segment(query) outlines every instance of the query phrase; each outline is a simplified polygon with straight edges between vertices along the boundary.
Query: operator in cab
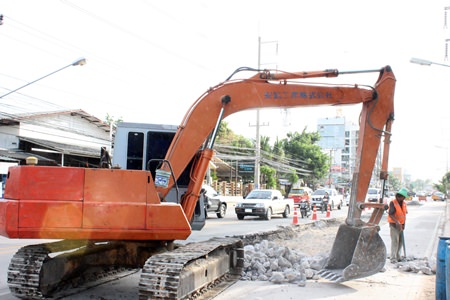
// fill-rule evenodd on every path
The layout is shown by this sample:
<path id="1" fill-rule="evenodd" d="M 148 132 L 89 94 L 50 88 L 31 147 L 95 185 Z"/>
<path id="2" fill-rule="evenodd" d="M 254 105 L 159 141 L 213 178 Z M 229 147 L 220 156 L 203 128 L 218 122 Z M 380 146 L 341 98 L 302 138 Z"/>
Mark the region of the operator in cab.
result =
<path id="1" fill-rule="evenodd" d="M 395 194 L 395 199 L 391 201 L 389 205 L 388 216 L 388 221 L 390 226 L 391 248 L 391 252 L 390 259 L 391 263 L 396 263 L 401 260 L 400 252 L 402 245 L 404 248 L 404 236 L 403 231 L 405 228 L 405 224 L 407 211 L 407 207 L 405 199 L 408 195 L 408 191 L 406 188 L 402 188 Z"/>

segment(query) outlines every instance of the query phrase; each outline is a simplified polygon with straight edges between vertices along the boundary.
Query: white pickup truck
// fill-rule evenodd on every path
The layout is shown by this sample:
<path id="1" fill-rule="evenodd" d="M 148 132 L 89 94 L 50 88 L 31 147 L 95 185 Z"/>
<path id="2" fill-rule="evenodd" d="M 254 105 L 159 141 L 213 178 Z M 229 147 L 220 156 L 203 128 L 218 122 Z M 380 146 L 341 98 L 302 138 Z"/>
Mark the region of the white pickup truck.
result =
<path id="1" fill-rule="evenodd" d="M 336 189 L 332 188 L 322 188 L 315 191 L 314 191 L 311 197 L 312 198 L 311 203 L 312 207 L 316 206 L 317 209 L 322 209 L 323 202 L 323 198 L 326 192 L 329 196 L 329 202 L 331 210 L 337 207 L 337 209 L 341 209 L 343 206 L 343 195 L 339 194 Z M 323 209 L 324 211 L 328 208 L 324 207 Z"/>
<path id="2" fill-rule="evenodd" d="M 284 198 L 280 191 L 271 189 L 255 189 L 248 194 L 246 198 L 236 204 L 235 211 L 239 220 L 243 220 L 245 216 L 258 216 L 263 218 L 266 220 L 270 220 L 274 214 L 280 214 L 286 219 L 294 208 L 294 204 L 293 199 L 288 198 Z"/>

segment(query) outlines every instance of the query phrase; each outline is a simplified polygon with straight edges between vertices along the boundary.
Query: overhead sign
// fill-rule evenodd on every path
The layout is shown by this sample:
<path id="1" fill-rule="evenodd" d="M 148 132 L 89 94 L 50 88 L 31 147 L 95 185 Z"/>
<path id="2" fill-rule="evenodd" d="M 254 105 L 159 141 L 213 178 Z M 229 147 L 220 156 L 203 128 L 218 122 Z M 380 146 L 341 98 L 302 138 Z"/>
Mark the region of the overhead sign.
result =
<path id="1" fill-rule="evenodd" d="M 255 166 L 253 161 L 246 162 L 244 161 L 238 163 L 238 173 L 243 174 L 247 174 L 254 173 Z"/>

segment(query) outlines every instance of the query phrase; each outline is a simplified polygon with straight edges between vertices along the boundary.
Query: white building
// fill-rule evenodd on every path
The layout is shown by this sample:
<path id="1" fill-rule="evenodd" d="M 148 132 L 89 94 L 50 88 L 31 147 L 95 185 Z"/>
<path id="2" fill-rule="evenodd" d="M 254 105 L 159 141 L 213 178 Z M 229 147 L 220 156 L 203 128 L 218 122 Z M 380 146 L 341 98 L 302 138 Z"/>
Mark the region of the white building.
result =
<path id="1" fill-rule="evenodd" d="M 359 134 L 359 126 L 352 122 L 347 121 L 344 116 L 339 116 L 334 117 L 320 118 L 317 122 L 317 130 L 321 137 L 319 144 L 323 151 L 329 155 L 331 160 L 330 175 L 326 183 L 338 187 L 344 187 L 344 185 L 352 180 L 355 165 Z M 370 186 L 377 187 L 381 185 L 379 177 L 381 166 L 381 157 L 379 152 L 372 175 Z"/>

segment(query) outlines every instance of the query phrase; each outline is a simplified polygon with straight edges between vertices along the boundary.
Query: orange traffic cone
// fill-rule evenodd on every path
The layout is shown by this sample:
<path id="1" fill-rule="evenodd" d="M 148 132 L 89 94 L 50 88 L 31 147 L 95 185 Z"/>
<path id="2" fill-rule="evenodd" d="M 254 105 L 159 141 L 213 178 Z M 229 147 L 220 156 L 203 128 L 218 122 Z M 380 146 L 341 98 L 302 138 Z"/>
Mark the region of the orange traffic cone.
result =
<path id="1" fill-rule="evenodd" d="M 326 216 L 326 218 L 330 218 L 331 217 L 331 213 L 330 204 L 328 204 Z"/>
<path id="2" fill-rule="evenodd" d="M 298 219 L 297 208 L 295 205 L 294 210 L 294 211 L 292 223 L 293 225 L 297 225 L 298 223 Z"/>
<path id="3" fill-rule="evenodd" d="M 317 215 L 316 206 L 314 205 L 313 209 L 312 220 L 317 220 Z"/>

